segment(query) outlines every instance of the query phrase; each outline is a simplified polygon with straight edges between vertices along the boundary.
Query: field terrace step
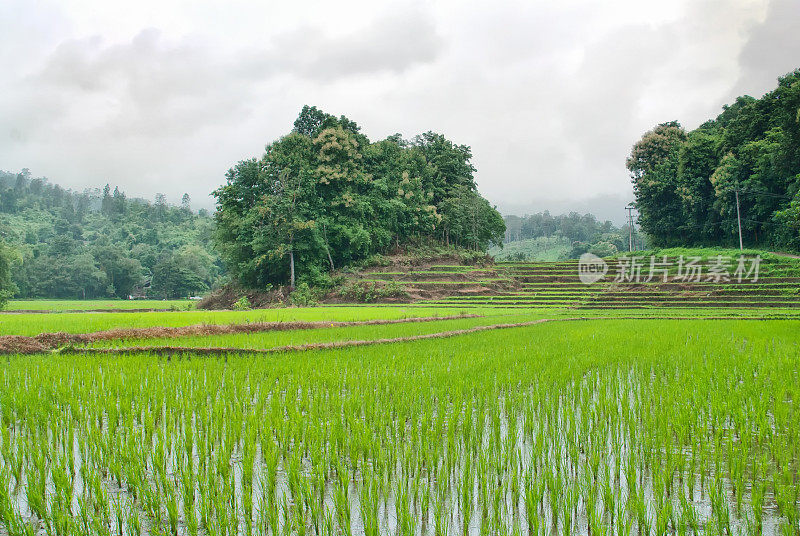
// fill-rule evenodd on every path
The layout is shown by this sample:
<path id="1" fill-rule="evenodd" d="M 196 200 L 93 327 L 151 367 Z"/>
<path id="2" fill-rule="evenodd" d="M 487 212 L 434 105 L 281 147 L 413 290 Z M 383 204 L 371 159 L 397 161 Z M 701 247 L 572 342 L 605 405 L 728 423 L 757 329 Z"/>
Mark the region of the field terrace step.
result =
<path id="1" fill-rule="evenodd" d="M 675 308 L 714 307 L 746 309 L 750 307 L 763 308 L 800 308 L 800 267 L 778 259 L 762 259 L 757 282 L 746 277 L 741 280 L 726 281 L 708 277 L 708 268 L 716 264 L 713 257 L 700 263 L 703 275 L 700 280 L 676 280 L 678 257 L 667 257 L 668 262 L 675 263 L 666 282 L 659 276 L 647 281 L 649 262 L 642 261 L 642 280 L 638 282 L 616 281 L 616 259 L 607 260 L 610 269 L 604 278 L 590 285 L 584 284 L 579 277 L 579 260 L 552 262 L 512 262 L 498 263 L 494 271 L 498 279 L 504 279 L 511 288 L 495 289 L 484 295 L 474 292 L 427 300 L 427 304 L 440 304 L 448 306 L 469 305 L 528 307 L 610 308 L 614 309 L 671 307 Z M 444 265 L 426 272 L 427 277 L 417 279 L 428 279 L 432 271 L 440 270 L 449 275 L 455 271 Z M 731 276 L 736 265 L 731 263 Z M 664 260 L 656 257 L 656 262 Z"/>
<path id="2" fill-rule="evenodd" d="M 732 303 L 716 302 L 699 302 L 689 305 L 685 302 L 631 303 L 601 304 L 582 304 L 570 307 L 576 309 L 621 309 L 644 308 L 656 308 L 667 307 L 687 309 L 688 308 L 726 308 L 747 309 L 770 308 L 791 309 L 800 308 L 800 302 L 766 302 L 748 303 L 736 302 Z"/>

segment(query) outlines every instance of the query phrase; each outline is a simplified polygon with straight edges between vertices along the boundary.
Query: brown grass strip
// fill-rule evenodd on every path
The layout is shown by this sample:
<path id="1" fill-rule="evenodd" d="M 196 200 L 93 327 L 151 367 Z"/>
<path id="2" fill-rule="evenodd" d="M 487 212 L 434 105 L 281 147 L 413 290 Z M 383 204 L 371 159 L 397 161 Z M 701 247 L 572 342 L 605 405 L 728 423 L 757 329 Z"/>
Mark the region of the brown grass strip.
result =
<path id="1" fill-rule="evenodd" d="M 8 335 L 4 336 L 0 336 L 0 355 L 5 354 L 32 354 L 45 352 L 51 349 L 31 337 Z"/>
<path id="2" fill-rule="evenodd" d="M 73 334 L 64 332 L 42 333 L 33 337 L 10 335 L 0 336 L 0 354 L 19 353 L 27 354 L 38 353 L 66 346 L 79 346 L 99 341 L 159 338 L 173 338 L 187 336 L 203 336 L 311 329 L 351 327 L 370 325 L 383 325 L 480 318 L 482 315 L 467 314 L 433 317 L 416 317 L 397 319 L 378 319 L 362 321 L 300 321 L 278 322 L 259 322 L 221 325 L 201 324 L 177 327 L 123 328 L 80 334 Z"/>
<path id="3" fill-rule="evenodd" d="M 316 343 L 300 345 L 288 345 L 263 349 L 254 349 L 230 347 L 175 347 L 163 346 L 112 348 L 85 348 L 69 349 L 75 353 L 92 354 L 150 353 L 157 355 L 177 355 L 181 354 L 216 355 L 236 353 L 245 354 L 270 354 L 316 350 L 335 349 L 364 346 L 408 342 L 421 340 L 446 338 L 484 331 L 530 326 L 547 322 L 570 320 L 580 320 L 568 318 L 566 319 L 540 319 L 528 322 L 487 325 L 464 329 L 412 336 L 380 339 L 337 341 L 326 343 Z"/>

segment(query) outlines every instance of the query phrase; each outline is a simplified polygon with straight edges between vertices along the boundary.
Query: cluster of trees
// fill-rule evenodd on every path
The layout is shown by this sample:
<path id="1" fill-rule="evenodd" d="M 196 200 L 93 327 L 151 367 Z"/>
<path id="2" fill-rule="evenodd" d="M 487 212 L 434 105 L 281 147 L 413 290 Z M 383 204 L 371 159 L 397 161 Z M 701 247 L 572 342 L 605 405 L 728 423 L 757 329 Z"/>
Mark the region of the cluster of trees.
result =
<path id="1" fill-rule="evenodd" d="M 627 226 L 617 227 L 610 221 L 599 221 L 593 214 L 581 214 L 574 212 L 553 216 L 548 211 L 522 216 L 509 215 L 504 218 L 506 226 L 505 243 L 538 238 L 561 238 L 569 242 L 573 247 L 567 255 L 568 258 L 576 258 L 587 252 L 591 252 L 600 256 L 609 256 L 621 251 L 626 251 L 629 247 L 629 232 Z"/>
<path id="2" fill-rule="evenodd" d="M 476 190 L 470 147 L 454 144 L 441 135 L 429 132 L 408 141 L 397 135 L 373 143 L 361 132 L 357 124 L 343 116 L 337 118 L 314 107 L 304 106 L 290 133 L 267 146 L 262 157 L 241 161 L 228 171 L 226 184 L 213 192 L 217 199 L 217 246 L 232 272 L 242 284 L 256 288 L 304 281 L 313 284 L 324 280 L 331 271 L 394 248 L 431 241 L 485 251 L 492 243 L 501 243 L 506 229 L 501 216 Z"/>
<path id="3" fill-rule="evenodd" d="M 626 163 L 632 177 L 641 227 L 656 246 L 685 245 L 738 245 L 737 196 L 744 245 L 800 250 L 800 69 L 779 79 L 778 88 L 757 99 L 748 96 L 740 97 L 713 120 L 688 133 L 676 122 L 663 123 L 646 133 L 634 147 Z"/>
<path id="4" fill-rule="evenodd" d="M 208 211 L 192 212 L 188 195 L 184 196 L 181 207 L 170 206 L 162 195 L 158 194 L 154 203 L 139 199 L 129 199 L 117 187 L 76 193 L 51 184 L 45 178 L 33 178 L 26 169 L 17 174 L 0 172 L 0 240 L 6 244 L 0 247 L 0 288 L 23 298 L 125 298 L 141 290 L 151 297 L 173 298 L 206 291 L 222 274 L 222 263 L 212 250 L 214 222 Z M 4 276 L 11 284 L 2 285 Z"/>

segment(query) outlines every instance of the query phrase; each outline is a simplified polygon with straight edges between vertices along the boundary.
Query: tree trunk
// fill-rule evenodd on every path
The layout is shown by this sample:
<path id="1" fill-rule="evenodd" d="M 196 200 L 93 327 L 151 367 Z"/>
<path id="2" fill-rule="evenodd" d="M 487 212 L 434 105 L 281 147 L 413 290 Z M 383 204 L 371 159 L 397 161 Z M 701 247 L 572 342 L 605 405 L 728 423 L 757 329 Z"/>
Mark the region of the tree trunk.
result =
<path id="1" fill-rule="evenodd" d="M 330 253 L 330 249 L 327 238 L 327 234 L 326 227 L 323 222 L 323 236 L 325 243 L 326 251 L 330 266 L 331 272 L 335 271 L 335 267 Z"/>
<path id="2" fill-rule="evenodd" d="M 290 250 L 290 290 L 294 291 L 295 287 L 295 267 L 294 254 L 293 250 Z"/>
<path id="3" fill-rule="evenodd" d="M 328 260 L 329 260 L 330 268 L 332 272 L 335 271 L 334 263 L 331 256 L 329 248 L 328 248 L 326 244 L 326 249 Z"/>

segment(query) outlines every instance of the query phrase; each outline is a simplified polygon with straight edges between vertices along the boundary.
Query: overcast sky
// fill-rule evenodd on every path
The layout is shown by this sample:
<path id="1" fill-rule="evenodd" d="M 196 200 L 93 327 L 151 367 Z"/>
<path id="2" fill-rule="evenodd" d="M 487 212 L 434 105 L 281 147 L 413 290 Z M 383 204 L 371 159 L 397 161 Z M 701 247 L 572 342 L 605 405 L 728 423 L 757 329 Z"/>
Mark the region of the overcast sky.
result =
<path id="1" fill-rule="evenodd" d="M 759 96 L 775 86 L 777 77 L 800 66 L 800 6 L 797 0 L 619 0 L 382 2 L 371 0 L 357 2 L 150 0 L 123 3 L 104 0 L 2 0 L 0 14 L 0 169 L 14 171 L 28 166 L 34 174 L 77 190 L 112 183 L 134 196 L 150 198 L 163 191 L 173 203 L 188 191 L 195 207 L 213 207 L 210 192 L 223 182 L 225 171 L 238 160 L 261 154 L 266 143 L 288 132 L 302 104 L 315 105 L 332 114 L 347 114 L 374 141 L 398 131 L 408 138 L 430 129 L 472 147 L 480 191 L 505 212 L 588 210 L 619 221 L 632 190 L 624 162 L 633 142 L 656 123 L 677 119 L 689 129 L 718 114 L 722 105 L 743 93 Z"/>

